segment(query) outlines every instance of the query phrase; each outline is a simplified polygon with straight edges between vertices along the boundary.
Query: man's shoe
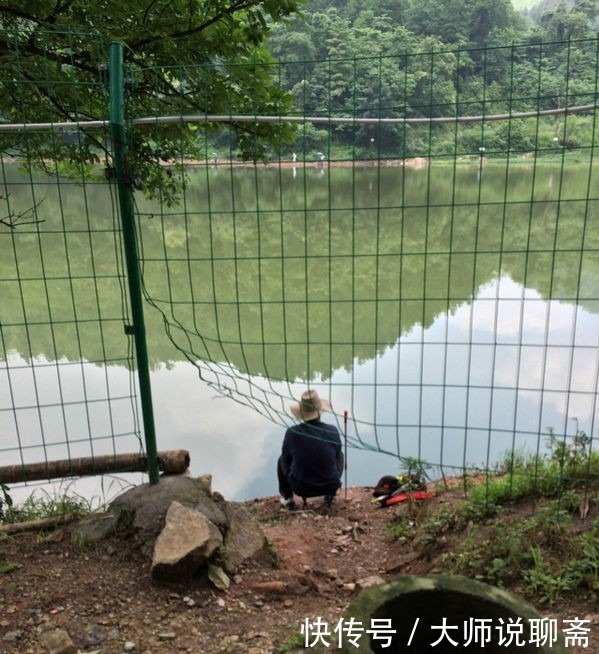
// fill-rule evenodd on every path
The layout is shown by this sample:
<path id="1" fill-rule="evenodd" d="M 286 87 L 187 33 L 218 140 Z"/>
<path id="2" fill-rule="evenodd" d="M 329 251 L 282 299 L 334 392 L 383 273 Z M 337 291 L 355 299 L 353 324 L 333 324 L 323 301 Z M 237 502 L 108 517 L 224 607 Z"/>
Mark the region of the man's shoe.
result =
<path id="1" fill-rule="evenodd" d="M 296 505 L 294 500 L 293 497 L 287 498 L 281 497 L 280 500 L 281 505 L 285 508 L 289 510 L 294 510 L 296 509 Z"/>

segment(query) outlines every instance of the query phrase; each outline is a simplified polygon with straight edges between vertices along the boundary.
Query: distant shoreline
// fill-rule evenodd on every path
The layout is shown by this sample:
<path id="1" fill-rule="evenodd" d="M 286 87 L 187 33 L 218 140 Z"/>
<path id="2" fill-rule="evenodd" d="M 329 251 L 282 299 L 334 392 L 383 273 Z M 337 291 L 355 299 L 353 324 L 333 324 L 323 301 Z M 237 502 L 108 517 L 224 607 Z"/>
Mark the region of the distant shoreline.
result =
<path id="1" fill-rule="evenodd" d="M 256 162 L 225 159 L 187 160 L 177 161 L 176 165 L 182 163 L 186 165 L 217 167 L 262 167 L 285 168 L 341 168 L 398 167 L 406 167 L 420 169 L 428 167 L 430 160 L 425 157 L 413 157 L 405 159 L 383 159 L 361 160 L 332 160 L 314 161 L 300 160 L 296 161 L 288 160 L 276 160 L 264 162 Z M 175 162 L 162 162 L 166 165 L 173 165 Z"/>

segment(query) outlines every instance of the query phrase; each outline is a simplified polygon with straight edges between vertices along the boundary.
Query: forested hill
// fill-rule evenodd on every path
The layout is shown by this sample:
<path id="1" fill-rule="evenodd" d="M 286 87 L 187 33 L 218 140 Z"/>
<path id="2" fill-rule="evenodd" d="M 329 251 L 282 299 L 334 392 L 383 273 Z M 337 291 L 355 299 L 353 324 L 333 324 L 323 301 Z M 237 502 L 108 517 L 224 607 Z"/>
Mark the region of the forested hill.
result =
<path id="1" fill-rule="evenodd" d="M 396 48 L 405 51 L 406 38 L 432 37 L 440 44 L 464 47 L 485 47 L 530 41 L 549 41 L 593 37 L 599 28 L 599 0 L 479 0 L 306 0 L 303 11 L 303 19 L 297 18 L 289 25 L 278 24 L 270 40 L 272 54 L 278 59 L 303 59 L 320 58 L 324 54 L 331 56 L 343 54 L 340 42 L 360 47 L 354 54 L 379 54 L 381 45 L 389 47 L 389 43 L 380 44 L 372 37 L 378 34 L 392 35 L 400 38 Z M 337 39 L 330 39 L 332 31 L 338 31 Z"/>
<path id="2" fill-rule="evenodd" d="M 597 33 L 599 29 L 599 0 L 570 0 L 556 4 L 549 0 L 518 12 L 510 0 L 307 0 L 301 18 L 274 26 L 269 38 L 269 49 L 275 61 L 280 62 L 279 81 L 293 96 L 293 112 L 313 115 L 393 118 L 469 116 L 539 111 L 594 104 L 597 96 Z M 327 128 L 309 124 L 303 134 L 304 151 L 349 147 L 348 156 L 360 155 L 359 150 L 376 144 L 378 155 L 391 155 L 399 149 L 406 155 L 469 151 L 481 140 L 481 124 L 456 131 L 455 126 L 426 133 L 390 125 L 352 130 L 342 125 Z M 490 152 L 538 150 L 539 143 L 569 147 L 585 146 L 594 125 L 592 112 L 578 114 L 571 120 L 567 135 L 556 118 L 509 125 L 503 123 L 485 127 L 485 148 Z"/>

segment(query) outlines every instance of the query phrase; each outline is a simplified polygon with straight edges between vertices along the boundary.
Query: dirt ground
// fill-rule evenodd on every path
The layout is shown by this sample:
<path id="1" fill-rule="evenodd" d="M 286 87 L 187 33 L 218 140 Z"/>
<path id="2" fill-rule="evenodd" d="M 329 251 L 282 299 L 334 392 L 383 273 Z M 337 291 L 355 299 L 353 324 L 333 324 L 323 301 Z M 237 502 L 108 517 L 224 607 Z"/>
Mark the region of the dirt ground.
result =
<path id="1" fill-rule="evenodd" d="M 266 654 L 292 650 L 292 644 L 305 646 L 302 627 L 319 619 L 333 631 L 351 600 L 374 575 L 386 580 L 402 574 L 421 574 L 437 572 L 437 562 L 427 554 L 392 540 L 385 525 L 393 513 L 405 510 L 404 504 L 382 509 L 371 503 L 371 488 L 342 489 L 331 511 L 323 506 L 320 499 L 311 500 L 308 510 L 287 511 L 279 506 L 277 497 L 263 498 L 247 503 L 258 517 L 271 547 L 272 561 L 250 562 L 240 569 L 227 590 L 217 590 L 207 579 L 199 577 L 184 585 L 160 586 L 150 580 L 150 561 L 128 547 L 127 542 L 112 540 L 95 545 L 72 542 L 68 526 L 44 533 L 19 533 L 0 539 L 0 654 L 50 654 L 48 635 L 60 629 L 67 633 L 74 645 L 62 653 L 79 651 L 97 654 L 172 654 L 191 653 Z M 591 630 L 587 648 L 570 647 L 568 651 L 599 653 L 599 612 L 581 600 L 547 610 L 538 606 L 541 615 L 560 619 L 587 618 Z M 445 495 L 427 501 L 434 504 L 448 501 Z M 339 648 L 333 633 L 328 652 Z M 308 646 L 317 631 L 311 630 Z"/>

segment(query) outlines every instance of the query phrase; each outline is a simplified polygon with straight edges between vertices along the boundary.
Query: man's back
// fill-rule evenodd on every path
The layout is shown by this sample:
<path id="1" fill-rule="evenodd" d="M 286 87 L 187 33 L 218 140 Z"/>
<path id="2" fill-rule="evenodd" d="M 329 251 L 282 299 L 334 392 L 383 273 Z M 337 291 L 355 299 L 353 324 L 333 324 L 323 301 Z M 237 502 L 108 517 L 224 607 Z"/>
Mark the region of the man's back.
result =
<path id="1" fill-rule="evenodd" d="M 299 495 L 309 496 L 334 494 L 340 485 L 340 479 L 343 463 L 341 440 L 337 428 L 318 419 L 301 423 L 289 428 L 285 435 L 282 450 L 283 461 L 287 465 L 294 488 Z"/>

